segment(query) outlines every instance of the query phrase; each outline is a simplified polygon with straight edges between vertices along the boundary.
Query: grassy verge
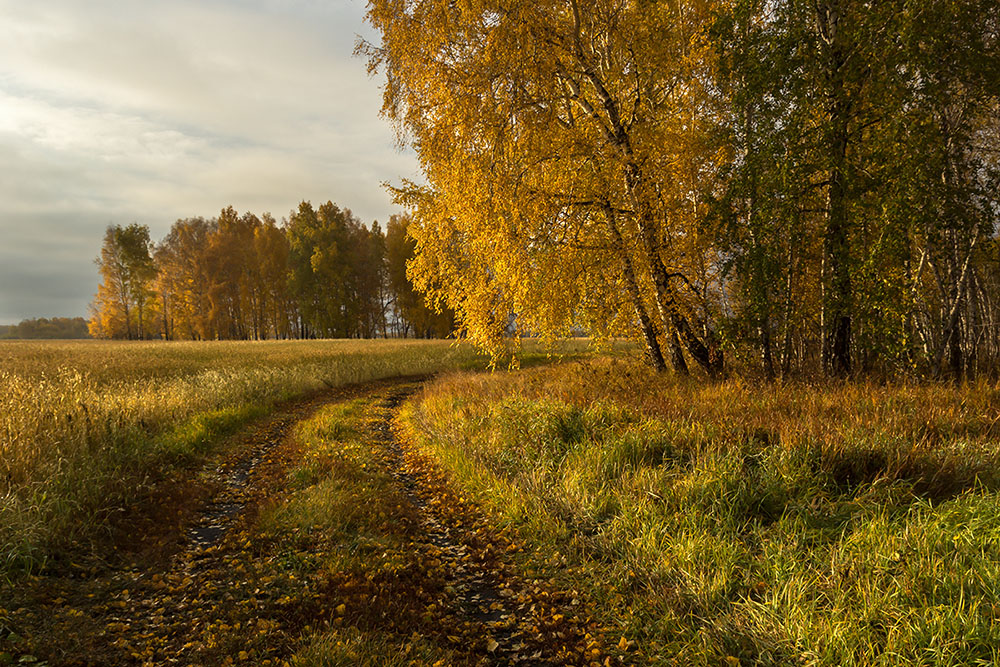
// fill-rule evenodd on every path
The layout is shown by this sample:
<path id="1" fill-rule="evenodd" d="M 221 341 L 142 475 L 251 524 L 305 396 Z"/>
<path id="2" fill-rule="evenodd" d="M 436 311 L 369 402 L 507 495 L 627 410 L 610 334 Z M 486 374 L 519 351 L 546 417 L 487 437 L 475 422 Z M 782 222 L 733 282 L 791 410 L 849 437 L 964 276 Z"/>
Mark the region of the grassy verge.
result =
<path id="1" fill-rule="evenodd" d="M 589 593 L 599 606 L 602 626 L 618 626 L 648 664 L 986 665 L 1000 662 L 1000 419 L 1000 389 L 996 385 L 891 387 L 867 385 L 759 387 L 741 383 L 703 384 L 658 377 L 626 362 L 594 361 L 493 376 L 458 374 L 437 382 L 405 408 L 401 418 L 408 438 L 440 461 L 458 483 L 530 546 L 523 567 Z"/>
<path id="2" fill-rule="evenodd" d="M 0 576 L 36 569 L 64 547 L 105 530 L 109 518 L 135 500 L 143 486 L 165 475 L 172 467 L 189 465 L 225 435 L 285 399 L 319 389 L 398 375 L 421 374 L 474 365 L 478 356 L 467 346 L 456 346 L 446 341 L 308 341 L 184 343 L 121 343 L 91 342 L 0 343 L 0 548 Z"/>

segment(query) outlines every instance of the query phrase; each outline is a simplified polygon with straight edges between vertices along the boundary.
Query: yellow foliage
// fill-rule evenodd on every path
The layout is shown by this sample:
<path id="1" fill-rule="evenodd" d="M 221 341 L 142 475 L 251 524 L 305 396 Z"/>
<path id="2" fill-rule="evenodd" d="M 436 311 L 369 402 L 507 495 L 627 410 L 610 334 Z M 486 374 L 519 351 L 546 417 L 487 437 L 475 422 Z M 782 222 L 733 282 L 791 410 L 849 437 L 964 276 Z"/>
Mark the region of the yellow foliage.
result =
<path id="1" fill-rule="evenodd" d="M 393 0 L 371 1 L 368 18 L 383 34 L 383 46 L 369 51 L 371 68 L 388 70 L 384 111 L 416 145 L 429 186 L 406 184 L 396 190 L 397 201 L 414 209 L 417 255 L 409 267 L 410 278 L 440 304 L 451 306 L 471 340 L 500 358 L 505 336 L 522 331 L 554 338 L 582 325 L 598 336 L 639 334 L 639 323 L 662 342 L 676 329 L 698 363 L 708 363 L 708 355 L 690 323 L 702 317 L 713 278 L 697 228 L 699 193 L 723 159 L 706 138 L 704 115 L 691 112 L 707 103 L 705 85 L 712 58 L 705 32 L 717 2 L 641 3 L 613 0 L 582 3 L 554 0 L 495 3 L 424 0 L 403 5 Z M 641 313 L 653 313 L 648 326 Z"/>

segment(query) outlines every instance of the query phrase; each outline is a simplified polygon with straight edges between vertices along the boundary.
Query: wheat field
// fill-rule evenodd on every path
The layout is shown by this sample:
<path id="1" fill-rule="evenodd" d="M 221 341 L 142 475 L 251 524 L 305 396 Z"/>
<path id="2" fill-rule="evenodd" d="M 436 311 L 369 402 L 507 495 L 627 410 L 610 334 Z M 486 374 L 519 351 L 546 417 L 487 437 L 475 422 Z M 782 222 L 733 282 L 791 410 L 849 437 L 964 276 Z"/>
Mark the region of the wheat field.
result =
<path id="1" fill-rule="evenodd" d="M 337 386 L 397 375 L 423 374 L 477 363 L 473 349 L 447 341 L 382 340 L 378 341 L 328 341 L 202 342 L 112 342 L 108 341 L 0 342 L 0 573 L 38 568 L 54 548 L 98 529 L 106 513 L 125 504 L 149 471 L 189 459 L 217 432 L 262 412 L 277 401 L 329 386 Z"/>

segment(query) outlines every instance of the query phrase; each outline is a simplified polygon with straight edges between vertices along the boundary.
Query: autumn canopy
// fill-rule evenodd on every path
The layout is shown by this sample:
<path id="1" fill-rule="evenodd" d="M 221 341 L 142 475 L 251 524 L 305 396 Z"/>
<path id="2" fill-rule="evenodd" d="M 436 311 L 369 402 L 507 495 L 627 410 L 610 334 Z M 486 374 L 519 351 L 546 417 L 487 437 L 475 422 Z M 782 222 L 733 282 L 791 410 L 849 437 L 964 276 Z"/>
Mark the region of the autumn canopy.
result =
<path id="1" fill-rule="evenodd" d="M 328 202 L 316 208 L 304 201 L 280 225 L 269 215 L 239 214 L 231 207 L 225 207 L 215 219 L 192 218 L 177 220 L 163 240 L 154 244 L 145 225 L 108 226 L 97 262 L 102 280 L 92 306 L 90 334 L 104 338 L 187 340 L 244 339 L 417 337 L 450 336 L 454 327 L 451 311 L 435 313 L 428 309 L 406 277 L 406 263 L 415 251 L 406 231 L 411 219 L 404 215 L 391 216 L 384 233 L 377 221 L 366 227 L 349 210 Z"/>
<path id="2" fill-rule="evenodd" d="M 734 0 L 730 1 L 574 0 L 370 0 L 368 18 L 382 35 L 381 45 L 360 44 L 372 71 L 385 75 L 384 112 L 418 152 L 427 182 L 396 187 L 398 201 L 414 210 L 416 253 L 409 274 L 440 303 L 453 307 L 471 339 L 497 352 L 510 330 L 555 336 L 580 327 L 599 335 L 633 334 L 643 340 L 651 364 L 686 373 L 691 363 L 716 376 L 731 358 L 758 367 L 769 377 L 814 367 L 839 376 L 860 372 L 913 370 L 961 376 L 995 363 L 1000 353 L 997 250 L 1000 59 L 1000 6 L 991 1 Z"/>

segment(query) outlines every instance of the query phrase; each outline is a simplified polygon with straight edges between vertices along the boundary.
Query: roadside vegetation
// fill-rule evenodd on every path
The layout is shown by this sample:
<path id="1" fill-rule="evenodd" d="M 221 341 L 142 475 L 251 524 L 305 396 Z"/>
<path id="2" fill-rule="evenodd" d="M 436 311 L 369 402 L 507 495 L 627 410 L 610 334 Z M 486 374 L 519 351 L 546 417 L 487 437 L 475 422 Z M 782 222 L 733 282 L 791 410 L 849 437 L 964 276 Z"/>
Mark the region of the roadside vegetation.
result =
<path id="1" fill-rule="evenodd" d="M 405 438 L 439 461 L 455 484 L 523 542 L 522 568 L 581 590 L 597 604 L 601 625 L 617 628 L 649 664 L 985 665 L 1000 662 L 1000 447 L 1000 388 L 995 384 L 887 386 L 867 383 L 758 385 L 735 379 L 713 384 L 664 376 L 634 362 L 599 359 L 502 375 L 457 374 L 437 380 L 404 408 L 399 421 Z"/>
<path id="2" fill-rule="evenodd" d="M 476 364 L 477 357 L 470 347 L 443 341 L 384 341 L 307 341 L 164 343 L 61 342 L 0 344 L 0 576 L 38 568 L 67 545 L 100 534 L 111 518 L 130 506 L 153 481 L 195 461 L 227 433 L 281 400 L 321 389 L 398 375 L 424 374 Z"/>

